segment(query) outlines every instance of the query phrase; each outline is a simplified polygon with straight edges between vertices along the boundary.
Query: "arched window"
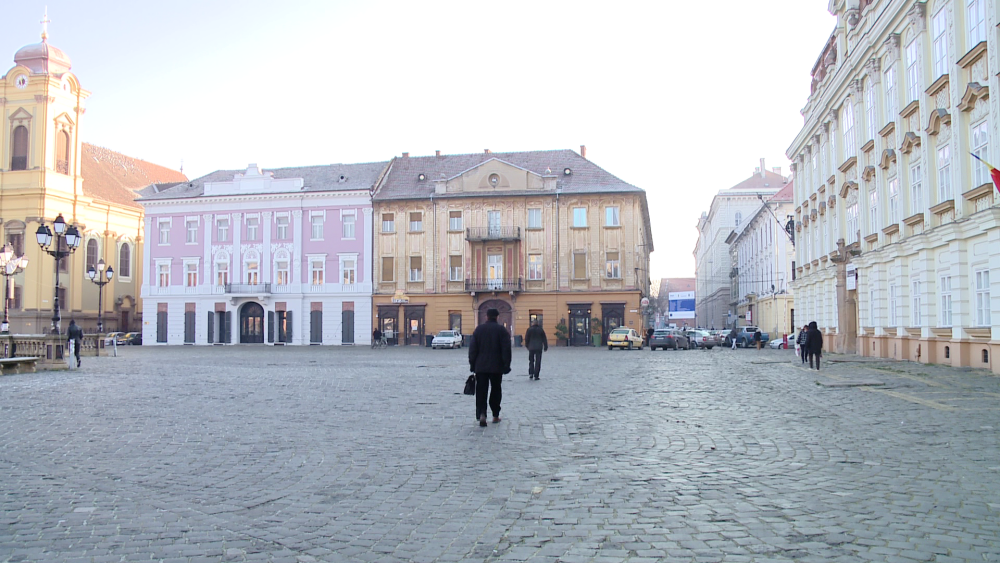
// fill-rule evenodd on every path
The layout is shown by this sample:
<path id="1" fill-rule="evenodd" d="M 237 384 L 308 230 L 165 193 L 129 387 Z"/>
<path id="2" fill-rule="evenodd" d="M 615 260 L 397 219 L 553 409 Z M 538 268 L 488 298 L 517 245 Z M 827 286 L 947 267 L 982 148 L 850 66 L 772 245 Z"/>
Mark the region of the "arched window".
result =
<path id="1" fill-rule="evenodd" d="M 56 148 L 57 153 L 56 160 L 56 172 L 63 174 L 69 174 L 70 137 L 68 133 L 64 130 L 62 130 L 57 133 Z"/>
<path id="2" fill-rule="evenodd" d="M 27 170 L 28 142 L 28 130 L 24 125 L 15 127 L 13 134 L 12 157 L 10 170 L 14 171 L 19 170 Z"/>
<path id="3" fill-rule="evenodd" d="M 127 278 L 130 277 L 130 264 L 131 260 L 130 251 L 130 245 L 127 243 L 122 243 L 119 254 L 119 259 L 118 276 Z"/>
<path id="4" fill-rule="evenodd" d="M 98 243 L 96 239 L 91 239 L 87 241 L 86 262 L 86 270 L 94 266 L 95 270 L 98 260 Z"/>

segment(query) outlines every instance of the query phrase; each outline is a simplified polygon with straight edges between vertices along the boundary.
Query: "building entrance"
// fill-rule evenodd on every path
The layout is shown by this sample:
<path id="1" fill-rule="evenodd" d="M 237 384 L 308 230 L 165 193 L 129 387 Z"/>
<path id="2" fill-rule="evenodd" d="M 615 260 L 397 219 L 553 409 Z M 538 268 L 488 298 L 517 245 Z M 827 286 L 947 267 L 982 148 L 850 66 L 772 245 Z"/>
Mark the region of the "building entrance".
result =
<path id="1" fill-rule="evenodd" d="M 263 308 L 260 304 L 254 303 L 247 303 L 240 309 L 240 343 L 264 343 L 264 332 L 263 328 L 264 316 Z"/>
<path id="2" fill-rule="evenodd" d="M 512 309 L 511 304 L 506 301 L 498 299 L 486 301 L 479 305 L 478 314 L 478 324 L 486 323 L 487 317 L 487 310 L 493 308 L 499 311 L 498 323 L 504 326 L 507 330 L 513 334 L 512 317 Z"/>

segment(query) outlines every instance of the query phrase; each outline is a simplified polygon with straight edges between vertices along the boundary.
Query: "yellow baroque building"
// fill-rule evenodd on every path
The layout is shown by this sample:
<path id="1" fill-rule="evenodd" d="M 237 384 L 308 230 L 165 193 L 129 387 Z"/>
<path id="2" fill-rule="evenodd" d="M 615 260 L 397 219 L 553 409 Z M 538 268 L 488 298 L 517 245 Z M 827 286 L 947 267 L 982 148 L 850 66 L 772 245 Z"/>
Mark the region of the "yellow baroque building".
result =
<path id="1" fill-rule="evenodd" d="M 532 320 L 540 321 L 552 345 L 556 345 L 557 325 L 566 324 L 565 344 L 592 346 L 596 336 L 602 344 L 611 330 L 621 325 L 642 331 L 645 326 L 642 301 L 649 293 L 649 256 L 653 248 L 646 192 L 621 180 L 586 159 L 584 146 L 579 154 L 571 150 L 443 155 L 395 158 L 374 190 L 373 323 L 399 344 L 422 345 L 439 330 L 456 329 L 468 336 L 485 317 L 486 309 L 498 308 L 501 322 L 517 337 L 522 336 Z"/>
<path id="2" fill-rule="evenodd" d="M 113 280 L 104 288 L 103 315 L 105 330 L 137 330 L 141 322 L 139 296 L 141 281 L 143 212 L 132 191 L 154 182 L 186 181 L 183 174 L 79 141 L 88 92 L 71 71 L 70 57 L 48 43 L 45 31 L 41 43 L 25 46 L 16 53 L 13 68 L 0 78 L 0 111 L 4 120 L 0 130 L 0 219 L 4 240 L 29 259 L 28 269 L 12 278 L 7 302 L 12 333 L 45 333 L 52 329 L 56 261 L 36 243 L 35 232 L 42 222 L 50 226 L 60 213 L 68 224 L 76 224 L 83 238 L 77 251 L 60 263 L 59 290 L 63 332 L 71 317 L 90 333 L 97 329 L 98 287 L 84 276 L 88 266 L 102 259 L 117 272 Z"/>

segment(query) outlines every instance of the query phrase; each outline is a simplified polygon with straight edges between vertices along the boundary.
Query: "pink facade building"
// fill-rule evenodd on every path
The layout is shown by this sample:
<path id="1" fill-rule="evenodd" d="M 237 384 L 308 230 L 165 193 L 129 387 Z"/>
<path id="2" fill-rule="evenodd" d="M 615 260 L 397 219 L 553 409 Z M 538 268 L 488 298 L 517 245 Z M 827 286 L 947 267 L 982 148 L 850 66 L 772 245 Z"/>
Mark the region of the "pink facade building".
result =
<path id="1" fill-rule="evenodd" d="M 331 345 L 370 344 L 372 227 L 371 191 L 385 171 L 386 162 L 359 164 L 299 167 L 262 171 L 253 163 L 244 171 L 218 171 L 188 182 L 150 185 L 141 191 L 139 201 L 145 208 L 145 279 L 140 293 L 144 299 L 143 344 L 248 344 Z"/>

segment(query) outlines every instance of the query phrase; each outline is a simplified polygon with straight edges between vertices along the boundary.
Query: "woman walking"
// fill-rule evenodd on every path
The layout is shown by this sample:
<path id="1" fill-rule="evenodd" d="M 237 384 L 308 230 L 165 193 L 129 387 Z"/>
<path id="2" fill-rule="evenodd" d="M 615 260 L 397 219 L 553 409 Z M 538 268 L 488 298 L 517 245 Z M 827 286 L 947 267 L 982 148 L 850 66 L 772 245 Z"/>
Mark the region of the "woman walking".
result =
<path id="1" fill-rule="evenodd" d="M 796 339 L 797 346 L 801 359 L 803 366 L 806 362 L 807 356 L 807 342 L 809 326 L 807 325 L 803 325 Z"/>

